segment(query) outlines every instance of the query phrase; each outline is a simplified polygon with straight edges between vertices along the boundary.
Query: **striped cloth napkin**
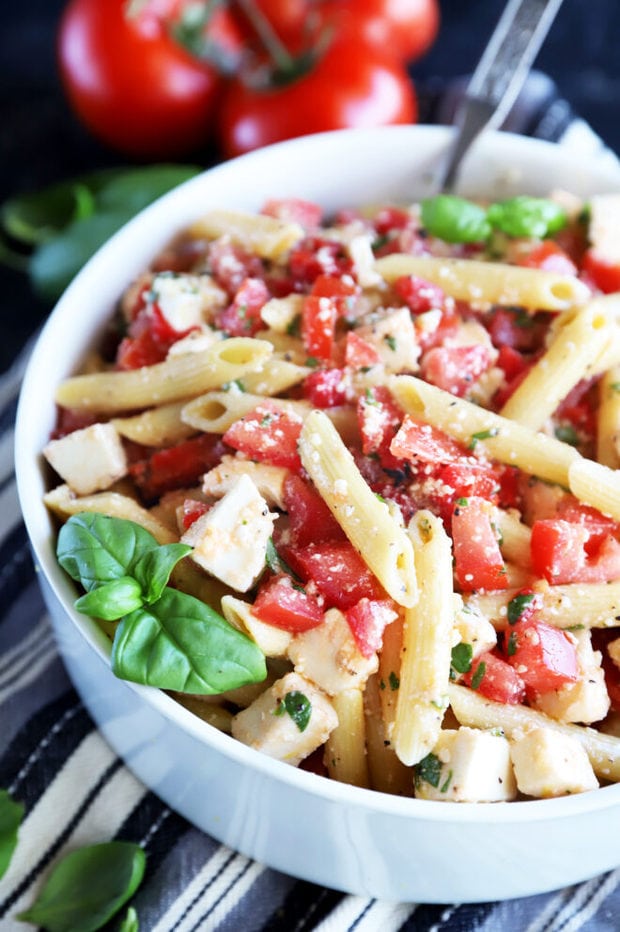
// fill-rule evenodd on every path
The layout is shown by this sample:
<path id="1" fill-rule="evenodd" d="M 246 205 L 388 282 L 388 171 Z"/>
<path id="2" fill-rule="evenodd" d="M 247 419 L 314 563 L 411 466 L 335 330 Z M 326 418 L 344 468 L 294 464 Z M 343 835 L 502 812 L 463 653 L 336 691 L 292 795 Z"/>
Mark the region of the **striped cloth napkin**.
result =
<path id="1" fill-rule="evenodd" d="M 557 892 L 500 903 L 438 905 L 391 903 L 341 893 L 273 871 L 217 843 L 176 814 L 134 777 L 101 737 L 76 694 L 60 660 L 39 589 L 18 504 L 13 471 L 13 426 L 20 382 L 29 347 L 0 381 L 0 702 L 0 787 L 26 806 L 14 859 L 0 884 L 0 931 L 11 932 L 28 928 L 13 917 L 30 905 L 51 867 L 70 849 L 116 838 L 139 843 L 147 854 L 146 876 L 133 901 L 143 932 L 377 932 L 471 932 L 576 932 L 616 932 L 620 926 L 620 869 Z M 586 124 L 575 117 L 545 75 L 535 75 L 506 124 L 507 129 L 557 141 L 584 154 L 584 158 L 616 159 Z M 430 86 L 420 98 L 424 122 L 449 122 L 463 87 L 457 83 L 448 89 Z"/>

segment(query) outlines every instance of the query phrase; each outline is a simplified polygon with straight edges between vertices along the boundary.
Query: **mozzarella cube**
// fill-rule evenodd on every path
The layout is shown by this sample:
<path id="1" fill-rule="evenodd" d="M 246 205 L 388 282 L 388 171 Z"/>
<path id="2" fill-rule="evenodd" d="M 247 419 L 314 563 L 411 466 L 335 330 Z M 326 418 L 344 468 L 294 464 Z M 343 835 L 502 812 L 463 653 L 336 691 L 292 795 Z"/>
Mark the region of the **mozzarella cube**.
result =
<path id="1" fill-rule="evenodd" d="M 232 735 L 238 740 L 272 757 L 295 766 L 325 742 L 338 723 L 338 717 L 330 701 L 320 689 L 303 677 L 291 672 L 278 680 L 247 708 L 237 714 L 232 721 Z M 296 714 L 305 707 L 309 716 L 306 723 L 305 716 Z"/>
<path id="2" fill-rule="evenodd" d="M 585 750 L 577 739 L 563 734 L 551 728 L 535 728 L 511 743 L 511 756 L 519 791 L 525 795 L 538 798 L 553 797 L 576 793 L 597 788 L 599 785 Z"/>
<path id="3" fill-rule="evenodd" d="M 127 474 L 128 468 L 125 451 L 118 433 L 111 423 L 98 423 L 75 431 L 59 439 L 49 442 L 43 452 L 49 463 L 77 495 L 87 495 L 100 490 L 109 488 L 113 483 Z"/>
<path id="4" fill-rule="evenodd" d="M 591 641 L 591 631 L 584 630 L 573 633 L 577 646 L 577 655 L 581 678 L 576 682 L 567 684 L 559 689 L 540 694 L 531 701 L 534 706 L 554 718 L 566 723 L 591 723 L 601 721 L 606 715 L 610 706 L 610 702 L 606 687 L 604 674 L 601 664 L 602 655 L 600 651 L 593 651 Z"/>
<path id="5" fill-rule="evenodd" d="M 263 463 L 259 463 L 229 455 L 224 455 L 220 464 L 205 474 L 203 478 L 202 490 L 207 496 L 220 497 L 228 492 L 241 475 L 245 474 L 250 478 L 270 506 L 274 506 L 281 510 L 285 510 L 283 489 L 285 479 L 289 474 L 289 470 L 285 468 Z"/>
<path id="6" fill-rule="evenodd" d="M 357 281 L 362 288 L 372 288 L 382 283 L 382 278 L 375 269 L 375 258 L 372 247 L 372 237 L 366 233 L 361 234 L 354 235 L 347 244 L 349 255 L 353 263 L 355 276 Z"/>
<path id="7" fill-rule="evenodd" d="M 155 276 L 151 284 L 150 298 L 157 306 L 169 325 L 176 331 L 183 332 L 193 327 L 199 327 L 212 318 L 214 312 L 228 303 L 228 297 L 210 276 L 171 273 L 167 272 Z"/>
<path id="8" fill-rule="evenodd" d="M 510 757 L 510 744 L 504 736 L 463 726 L 457 730 L 447 729 L 442 731 L 432 752 L 416 766 L 415 797 L 440 801 L 465 802 L 491 802 L 508 801 L 516 798 L 516 785 Z"/>
<path id="9" fill-rule="evenodd" d="M 224 339 L 225 335 L 223 331 L 215 329 L 206 326 L 201 329 L 193 330 L 185 336 L 174 342 L 168 350 L 167 357 L 172 357 L 203 352 L 209 349 L 217 343 Z"/>
<path id="10" fill-rule="evenodd" d="M 455 646 L 460 643 L 469 644 L 472 648 L 472 659 L 476 659 L 482 654 L 493 649 L 497 643 L 497 636 L 494 626 L 473 607 L 461 605 L 456 610 L 454 618 L 454 632 L 453 645 Z"/>
<path id="11" fill-rule="evenodd" d="M 251 588 L 265 567 L 266 548 L 273 531 L 273 522 L 277 516 L 269 512 L 268 505 L 248 475 L 241 475 L 227 493 L 208 512 L 197 519 L 182 537 L 181 541 L 193 547 L 191 558 L 206 571 L 237 591 L 244 592 Z"/>
<path id="12" fill-rule="evenodd" d="M 418 361 L 421 351 L 417 341 L 415 331 L 410 312 L 407 308 L 399 308 L 377 317 L 372 322 L 358 328 L 356 332 L 361 338 L 375 347 L 386 372 L 391 373 L 414 372 L 418 371 Z"/>
<path id="13" fill-rule="evenodd" d="M 362 688 L 369 676 L 378 669 L 378 659 L 375 653 L 369 659 L 360 652 L 344 614 L 337 609 L 331 609 L 326 612 L 323 624 L 293 637 L 287 654 L 295 666 L 295 671 L 310 679 L 330 695 L 334 695 L 345 689 Z"/>

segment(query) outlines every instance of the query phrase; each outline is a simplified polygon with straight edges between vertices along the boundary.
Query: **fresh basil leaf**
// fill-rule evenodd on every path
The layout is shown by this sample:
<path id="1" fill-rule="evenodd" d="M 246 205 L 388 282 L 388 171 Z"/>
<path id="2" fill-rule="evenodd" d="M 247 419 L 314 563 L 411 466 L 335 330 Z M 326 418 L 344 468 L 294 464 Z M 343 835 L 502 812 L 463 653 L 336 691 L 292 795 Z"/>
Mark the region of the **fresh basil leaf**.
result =
<path id="1" fill-rule="evenodd" d="M 472 202 L 457 196 L 443 194 L 430 198 L 424 199 L 421 203 L 421 217 L 423 226 L 430 234 L 450 243 L 467 243 L 484 242 L 491 233 L 491 227 L 488 221 L 485 209 Z"/>
<path id="2" fill-rule="evenodd" d="M 266 674 L 265 658 L 254 642 L 234 628 L 209 606 L 194 597 L 167 587 L 158 601 L 123 618 L 115 633 L 112 654 L 112 669 L 117 677 L 139 683 L 177 691 L 199 694 L 216 694 L 245 684 L 264 681 Z"/>
<path id="3" fill-rule="evenodd" d="M 473 648 L 471 644 L 465 642 L 461 642 L 452 648 L 451 655 L 451 667 L 458 673 L 464 674 L 470 671 L 472 665 L 473 655 Z"/>
<path id="4" fill-rule="evenodd" d="M 421 782 L 425 782 L 436 788 L 439 786 L 442 768 L 442 762 L 435 754 L 431 752 L 418 763 L 415 767 L 415 779 L 418 786 Z"/>
<path id="5" fill-rule="evenodd" d="M 49 932 L 93 932 L 103 926 L 134 894 L 143 877 L 145 866 L 145 854 L 137 844 L 121 841 L 114 841 L 75 850 L 62 859 L 52 872 L 33 906 L 18 916 L 20 920 L 42 926 Z"/>
<path id="6" fill-rule="evenodd" d="M 296 725 L 299 731 L 303 732 L 309 724 L 312 712 L 312 706 L 310 701 L 305 694 L 297 690 L 291 690 L 284 697 L 281 705 Z"/>
<path id="7" fill-rule="evenodd" d="M 95 618 L 111 621 L 117 620 L 141 607 L 144 601 L 140 584 L 133 577 L 126 576 L 110 581 L 90 591 L 75 602 L 75 608 L 80 612 Z"/>
<path id="8" fill-rule="evenodd" d="M 137 913 L 133 907 L 129 907 L 125 916 L 118 927 L 118 932 L 138 932 L 139 928 L 139 923 Z"/>
<path id="9" fill-rule="evenodd" d="M 160 546 L 150 533 L 134 522 L 95 513 L 81 512 L 70 517 L 60 530 L 57 543 L 57 558 L 60 564 L 73 579 L 81 583 L 88 592 L 107 582 L 134 575 L 134 568 L 144 554 Z"/>
<path id="10" fill-rule="evenodd" d="M 18 830 L 25 810 L 23 804 L 15 802 L 6 790 L 0 790 L 0 878 L 4 875 L 9 865 L 17 843 Z"/>
<path id="11" fill-rule="evenodd" d="M 159 599 L 175 565 L 192 550 L 191 546 L 179 543 L 174 543 L 166 545 L 162 545 L 143 554 L 136 563 L 133 569 L 135 577 L 141 587 L 144 602 L 151 603 Z"/>
<path id="12" fill-rule="evenodd" d="M 489 222 L 495 227 L 511 237 L 529 237 L 545 238 L 559 231 L 566 225 L 567 219 L 566 211 L 557 203 L 549 199 L 532 197 L 525 195 L 522 195 L 491 204 L 487 213 Z"/>
<path id="13" fill-rule="evenodd" d="M 187 165 L 158 164 L 128 170 L 116 174 L 101 190 L 97 200 L 98 209 L 105 211 L 115 211 L 122 208 L 132 213 L 136 213 L 173 188 L 195 176 L 201 169 L 197 166 Z"/>

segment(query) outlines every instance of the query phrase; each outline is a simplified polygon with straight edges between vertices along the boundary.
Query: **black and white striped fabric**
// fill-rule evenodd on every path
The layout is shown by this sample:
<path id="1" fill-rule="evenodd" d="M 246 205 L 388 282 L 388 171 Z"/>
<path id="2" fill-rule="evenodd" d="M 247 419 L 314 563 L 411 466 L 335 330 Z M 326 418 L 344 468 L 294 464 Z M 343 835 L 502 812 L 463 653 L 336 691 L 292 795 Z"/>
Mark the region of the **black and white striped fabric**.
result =
<path id="1" fill-rule="evenodd" d="M 509 902 L 446 906 L 389 903 L 343 894 L 272 871 L 215 842 L 176 814 L 138 781 L 103 740 L 72 687 L 59 658 L 39 589 L 17 500 L 13 470 L 13 424 L 20 381 L 29 348 L 0 381 L 0 704 L 0 787 L 25 804 L 26 812 L 12 864 L 0 883 L 0 931 L 13 932 L 26 928 L 13 917 L 31 903 L 48 869 L 64 853 L 79 846 L 117 838 L 140 843 L 148 857 L 145 879 L 133 901 L 143 932 L 302 932 L 313 929 L 322 932 L 471 932 L 577 932 L 616 932 L 620 927 L 620 869 L 561 891 Z M 615 159 L 589 127 L 573 117 L 568 106 L 549 93 L 549 81 L 535 76 L 536 88 L 507 128 L 558 141 L 581 150 L 586 158 Z M 450 122 L 459 87 L 450 95 L 430 88 L 422 102 L 425 121 Z"/>

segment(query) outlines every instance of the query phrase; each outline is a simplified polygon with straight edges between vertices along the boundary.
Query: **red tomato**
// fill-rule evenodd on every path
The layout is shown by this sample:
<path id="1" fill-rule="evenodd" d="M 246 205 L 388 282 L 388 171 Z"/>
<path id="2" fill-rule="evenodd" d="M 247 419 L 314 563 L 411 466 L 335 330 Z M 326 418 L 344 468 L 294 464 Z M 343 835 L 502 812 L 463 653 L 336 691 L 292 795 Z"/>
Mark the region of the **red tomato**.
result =
<path id="1" fill-rule="evenodd" d="M 252 5 L 257 10 L 257 15 L 265 19 L 278 36 L 291 50 L 297 47 L 302 36 L 310 10 L 308 0 L 253 0 Z M 251 20 L 246 15 L 241 4 L 234 4 L 236 16 L 247 37 L 251 40 L 257 40 L 256 30 Z"/>
<path id="2" fill-rule="evenodd" d="M 388 54 L 367 48 L 348 36 L 338 34 L 323 55 L 307 73 L 283 86 L 254 87 L 239 77 L 232 80 L 225 93 L 219 115 L 219 140 L 221 149 L 226 157 L 232 157 L 278 141 L 317 132 L 343 128 L 414 122 L 417 115 L 415 92 L 405 67 Z"/>
<path id="3" fill-rule="evenodd" d="M 268 578 L 260 587 L 251 612 L 262 621 L 294 633 L 305 631 L 318 626 L 323 622 L 323 611 L 315 597 L 294 583 L 289 575 L 282 574 Z"/>
<path id="4" fill-rule="evenodd" d="M 277 199 L 273 198 L 266 201 L 262 208 L 260 213 L 292 223 L 299 223 L 304 229 L 311 230 L 319 226 L 323 217 L 323 208 L 319 205 L 312 202 L 297 198 L 291 198 Z"/>
<path id="5" fill-rule="evenodd" d="M 566 632 L 541 621 L 527 620 L 518 622 L 506 633 L 505 650 L 508 662 L 516 669 L 528 688 L 536 694 L 558 689 L 566 684 L 577 681 L 579 677 L 579 666 L 575 643 Z"/>
<path id="6" fill-rule="evenodd" d="M 404 420 L 390 447 L 391 452 L 398 458 L 413 460 L 419 460 L 430 463 L 457 463 L 465 454 L 463 448 L 454 440 L 439 429 L 432 425 L 417 421 L 407 415 Z"/>
<path id="7" fill-rule="evenodd" d="M 611 293 L 620 291 L 620 264 L 616 264 L 608 262 L 597 255 L 594 249 L 590 248 L 584 253 L 582 268 L 587 278 L 590 279 L 599 290 L 605 293 Z"/>
<path id="8" fill-rule="evenodd" d="M 324 542 L 330 540 L 344 540 L 344 533 L 325 502 L 311 484 L 295 474 L 289 474 L 283 483 L 283 496 L 284 510 L 288 513 L 289 525 L 287 531 L 290 547 L 302 548 L 314 543 Z"/>
<path id="9" fill-rule="evenodd" d="M 334 345 L 335 330 L 338 313 L 338 309 L 335 301 L 329 297 L 320 297 L 312 294 L 305 297 L 303 303 L 301 321 L 301 334 L 304 347 L 309 356 L 324 361 L 330 361 Z"/>
<path id="10" fill-rule="evenodd" d="M 525 683 L 521 677 L 510 664 L 490 652 L 485 652 L 473 661 L 471 670 L 463 675 L 462 683 L 473 688 L 482 695 L 489 699 L 506 704 L 520 704 L 525 697 Z"/>
<path id="11" fill-rule="evenodd" d="M 526 267 L 541 269 L 559 274 L 568 275 L 577 275 L 577 267 L 565 251 L 553 240 L 547 239 L 531 250 L 528 254 L 519 264 Z"/>
<path id="12" fill-rule="evenodd" d="M 216 314 L 216 326 L 231 336 L 252 336 L 265 326 L 262 320 L 260 311 L 270 296 L 264 281 L 259 278 L 247 278 L 242 283 L 229 306 Z"/>
<path id="13" fill-rule="evenodd" d="M 171 345 L 191 331 L 189 330 L 181 332 L 174 329 L 162 314 L 157 305 L 151 304 L 140 310 L 129 325 L 128 334 L 119 345 L 116 356 L 116 366 L 122 370 L 136 369 L 143 366 L 155 364 L 164 360 Z"/>
<path id="14" fill-rule="evenodd" d="M 184 530 L 187 530 L 196 520 L 207 512 L 212 506 L 205 502 L 190 498 L 184 500 L 182 507 L 181 523 Z"/>
<path id="15" fill-rule="evenodd" d="M 358 399 L 357 414 L 362 440 L 362 448 L 365 455 L 377 454 L 383 468 L 399 470 L 404 466 L 391 450 L 391 445 L 398 431 L 403 419 L 403 412 L 393 398 L 388 388 L 379 385 L 369 389 Z"/>
<path id="16" fill-rule="evenodd" d="M 407 275 L 395 279 L 394 288 L 396 292 L 403 300 L 414 314 L 419 314 L 434 309 L 443 309 L 446 305 L 446 296 L 444 291 L 437 285 L 417 276 Z"/>
<path id="17" fill-rule="evenodd" d="M 452 534 L 454 551 L 455 573 L 461 589 L 468 591 L 481 589 L 492 590 L 502 589 L 508 587 L 508 579 L 496 534 L 489 519 L 488 504 L 482 499 L 472 497 L 456 504 L 452 518 Z"/>
<path id="18" fill-rule="evenodd" d="M 533 524 L 531 539 L 531 559 L 534 572 L 554 584 L 578 582 L 589 583 L 611 581 L 620 577 L 620 544 L 613 535 L 597 529 L 589 530 L 586 524 L 558 518 L 536 520 Z"/>
<path id="19" fill-rule="evenodd" d="M 362 656 L 370 657 L 381 648 L 383 640 L 383 633 L 387 625 L 396 619 L 397 613 L 394 609 L 393 603 L 387 600 L 379 601 L 364 598 L 346 611 L 346 618 Z"/>
<path id="20" fill-rule="evenodd" d="M 421 372 L 422 378 L 442 389 L 460 397 L 464 396 L 474 383 L 491 365 L 493 361 L 493 354 L 487 345 L 479 344 L 474 344 L 465 346 L 437 346 L 425 353 L 421 362 Z"/>
<path id="21" fill-rule="evenodd" d="M 167 448 L 156 451 L 146 459 L 135 462 L 129 468 L 130 473 L 139 490 L 142 497 L 148 503 L 156 501 L 167 491 L 195 485 L 204 473 L 218 464 L 224 452 L 219 435 L 209 434 L 203 434 Z"/>
<path id="22" fill-rule="evenodd" d="M 169 34 L 165 23 L 151 14 L 126 16 L 127 3 L 123 0 L 70 0 L 64 11 L 58 29 L 58 54 L 60 75 L 71 105 L 82 122 L 98 137 L 108 145 L 132 156 L 154 158 L 179 156 L 194 150 L 212 135 L 215 108 L 223 87 L 222 79 L 213 67 L 190 56 Z"/>
<path id="23" fill-rule="evenodd" d="M 222 438 L 225 443 L 251 458 L 298 471 L 302 467 L 297 448 L 297 443 L 302 427 L 302 419 L 296 415 L 284 411 L 276 405 L 267 400 L 260 404 L 252 411 L 231 425 Z"/>
<path id="24" fill-rule="evenodd" d="M 439 29 L 440 13 L 438 0 L 353 0 L 339 0 L 326 6 L 326 18 L 332 18 L 338 28 L 360 37 L 377 49 L 390 49 L 394 55 L 406 61 L 418 58 L 430 48 L 436 37 Z"/>
<path id="25" fill-rule="evenodd" d="M 292 249 L 289 258 L 289 267 L 294 283 L 301 286 L 312 285 L 318 278 L 323 276 L 331 278 L 349 274 L 352 268 L 352 261 L 341 243 L 314 236 L 307 236 Z"/>
<path id="26" fill-rule="evenodd" d="M 359 555 L 348 541 L 329 541 L 322 543 L 311 544 L 303 549 L 287 551 L 286 556 L 296 572 L 307 580 L 313 580 L 319 591 L 325 598 L 326 607 L 336 607 L 345 612 L 363 598 L 374 600 L 383 600 L 386 596 L 381 586 Z"/>
<path id="27" fill-rule="evenodd" d="M 356 369 L 368 367 L 375 365 L 380 362 L 380 357 L 376 347 L 362 338 L 354 331 L 348 331 L 346 335 L 345 348 L 345 362 L 346 366 Z"/>
<path id="28" fill-rule="evenodd" d="M 304 398 L 308 399 L 313 406 L 319 408 L 327 408 L 344 404 L 346 400 L 346 389 L 343 370 L 338 368 L 321 369 L 308 374 L 303 383 L 302 390 Z"/>

